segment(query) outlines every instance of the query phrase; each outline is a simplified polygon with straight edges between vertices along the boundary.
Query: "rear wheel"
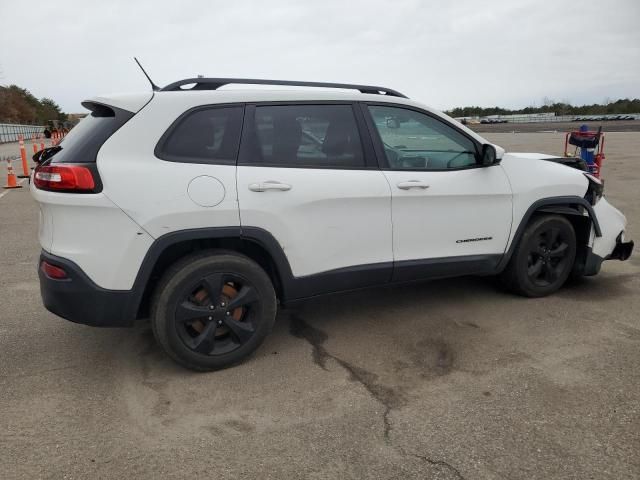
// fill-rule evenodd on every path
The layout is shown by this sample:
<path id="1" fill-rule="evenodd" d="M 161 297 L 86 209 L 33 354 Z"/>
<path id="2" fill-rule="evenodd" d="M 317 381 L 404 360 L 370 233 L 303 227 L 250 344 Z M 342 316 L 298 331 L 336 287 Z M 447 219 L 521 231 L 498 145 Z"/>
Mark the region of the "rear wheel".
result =
<path id="1" fill-rule="evenodd" d="M 556 215 L 545 215 L 537 218 L 528 225 L 515 250 L 508 265 L 500 277 L 505 286 L 516 293 L 530 297 L 539 297 L 548 295 L 556 291 L 565 283 L 573 268 L 576 254 L 576 238 L 572 224 L 564 217 Z"/>
<path id="2" fill-rule="evenodd" d="M 277 309 L 275 292 L 269 277 L 260 266 L 248 258 L 231 252 L 211 251 L 184 258 L 166 272 L 157 289 L 152 305 L 151 320 L 154 334 L 158 342 L 170 357 L 187 368 L 200 371 L 221 369 L 240 362 L 257 349 L 273 326 Z"/>

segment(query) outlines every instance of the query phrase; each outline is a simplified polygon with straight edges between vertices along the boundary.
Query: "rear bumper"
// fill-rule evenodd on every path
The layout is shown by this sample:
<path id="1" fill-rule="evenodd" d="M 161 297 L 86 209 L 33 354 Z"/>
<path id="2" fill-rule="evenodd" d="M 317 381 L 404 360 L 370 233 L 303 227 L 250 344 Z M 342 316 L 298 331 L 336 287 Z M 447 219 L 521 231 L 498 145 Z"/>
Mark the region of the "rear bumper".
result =
<path id="1" fill-rule="evenodd" d="M 42 251 L 38 265 L 41 295 L 45 308 L 51 312 L 69 321 L 93 326 L 114 327 L 130 326 L 133 322 L 135 315 L 131 314 L 132 296 L 132 291 L 107 290 L 98 286 L 72 261 Z M 68 278 L 62 279 L 54 279 L 45 274 L 40 267 L 43 260 L 65 270 Z"/>

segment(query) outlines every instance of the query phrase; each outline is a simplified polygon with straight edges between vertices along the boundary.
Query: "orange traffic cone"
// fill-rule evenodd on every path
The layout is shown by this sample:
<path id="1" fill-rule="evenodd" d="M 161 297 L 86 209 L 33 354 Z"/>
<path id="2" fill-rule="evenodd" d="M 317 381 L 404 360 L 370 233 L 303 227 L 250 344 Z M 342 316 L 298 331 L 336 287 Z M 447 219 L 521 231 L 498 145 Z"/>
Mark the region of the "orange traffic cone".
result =
<path id="1" fill-rule="evenodd" d="M 12 166 L 11 159 L 7 157 L 7 184 L 3 188 L 7 189 L 22 188 L 22 185 L 17 185 L 17 178 Z"/>
<path id="2" fill-rule="evenodd" d="M 19 135 L 19 143 L 21 159 L 22 163 L 23 173 L 22 175 L 18 175 L 18 178 L 29 178 L 29 172 L 25 146 L 24 137 L 23 135 Z"/>

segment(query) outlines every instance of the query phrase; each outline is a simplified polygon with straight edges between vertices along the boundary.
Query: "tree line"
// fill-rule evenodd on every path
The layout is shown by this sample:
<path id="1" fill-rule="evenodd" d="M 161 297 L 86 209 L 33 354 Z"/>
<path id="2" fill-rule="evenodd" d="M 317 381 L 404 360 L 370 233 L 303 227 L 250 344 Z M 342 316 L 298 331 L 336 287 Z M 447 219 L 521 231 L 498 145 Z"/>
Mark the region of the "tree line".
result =
<path id="1" fill-rule="evenodd" d="M 53 100 L 45 97 L 40 99 L 37 98 L 26 89 L 21 88 L 16 85 L 6 86 L 0 86 L 0 123 L 12 123 L 44 125 L 53 120 L 63 121 L 67 121 L 67 116 Z"/>
<path id="2" fill-rule="evenodd" d="M 640 99 L 621 99 L 611 102 L 608 101 L 602 104 L 596 104 L 577 106 L 572 105 L 566 102 L 556 102 L 552 100 L 545 99 L 542 106 L 531 106 L 519 109 L 507 109 L 499 107 L 487 107 L 485 108 L 477 106 L 459 107 L 446 111 L 447 114 L 454 117 L 467 117 L 497 115 L 526 114 L 545 113 L 553 112 L 559 115 L 589 115 L 612 114 L 635 114 L 640 113 Z"/>

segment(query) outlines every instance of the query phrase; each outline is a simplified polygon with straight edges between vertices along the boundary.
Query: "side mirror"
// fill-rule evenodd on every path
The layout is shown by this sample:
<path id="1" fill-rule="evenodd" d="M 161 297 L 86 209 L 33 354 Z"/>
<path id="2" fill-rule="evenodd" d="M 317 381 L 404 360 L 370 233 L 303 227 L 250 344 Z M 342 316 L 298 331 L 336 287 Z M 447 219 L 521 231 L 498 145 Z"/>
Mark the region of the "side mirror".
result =
<path id="1" fill-rule="evenodd" d="M 490 144 L 484 144 L 482 148 L 481 157 L 481 165 L 484 167 L 490 166 L 499 163 L 500 158 L 499 160 L 498 156 L 497 151 L 494 145 Z"/>

